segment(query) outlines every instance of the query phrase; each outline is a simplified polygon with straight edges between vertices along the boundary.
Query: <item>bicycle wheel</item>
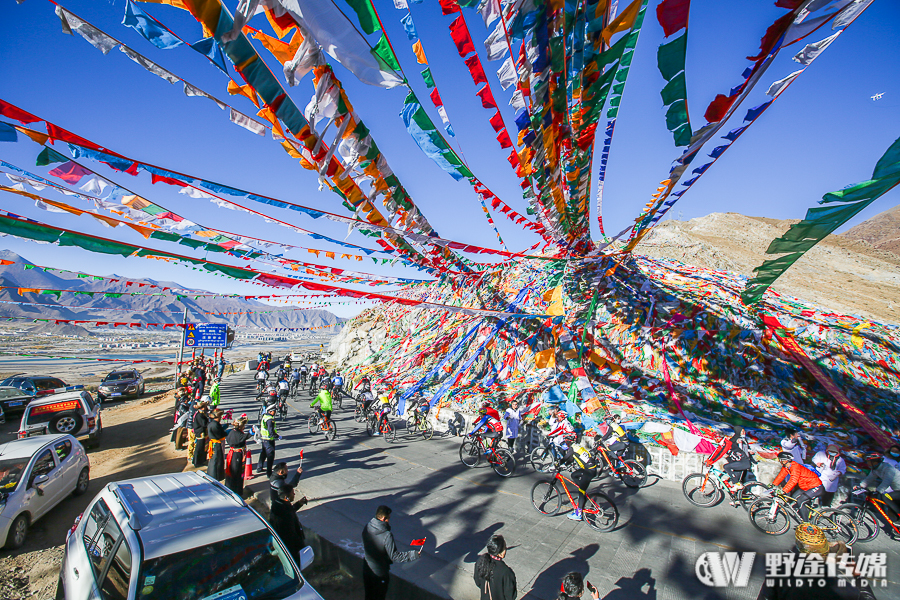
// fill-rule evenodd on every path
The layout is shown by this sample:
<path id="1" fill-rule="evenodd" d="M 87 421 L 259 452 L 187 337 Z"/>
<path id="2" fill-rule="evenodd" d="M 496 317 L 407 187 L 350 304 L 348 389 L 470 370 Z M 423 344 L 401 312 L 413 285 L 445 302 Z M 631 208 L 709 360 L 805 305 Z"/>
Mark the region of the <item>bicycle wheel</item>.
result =
<path id="1" fill-rule="evenodd" d="M 411 435 L 415 433 L 417 428 L 418 424 L 416 417 L 411 416 L 406 419 L 406 428 L 407 434 Z"/>
<path id="2" fill-rule="evenodd" d="M 855 522 L 858 532 L 857 542 L 864 543 L 869 542 L 877 538 L 880 532 L 880 525 L 873 512 L 869 507 L 856 503 L 846 503 L 839 506 L 838 509 L 848 514 Z"/>
<path id="3" fill-rule="evenodd" d="M 373 436 L 376 430 L 375 426 L 375 422 L 373 418 L 369 417 L 366 421 L 366 428 L 368 436 Z"/>
<path id="4" fill-rule="evenodd" d="M 693 473 L 685 477 L 682 483 L 682 487 L 683 493 L 687 500 L 696 506 L 706 508 L 714 505 L 721 501 L 723 494 L 722 490 L 718 487 L 713 479 L 702 473 Z"/>
<path id="5" fill-rule="evenodd" d="M 342 409 L 342 396 L 340 393 L 336 393 L 336 398 L 335 398 L 337 405 L 338 409 Z"/>
<path id="6" fill-rule="evenodd" d="M 282 420 L 286 419 L 287 413 L 287 406 L 286 401 L 280 404 L 280 415 Z"/>
<path id="7" fill-rule="evenodd" d="M 627 487 L 634 488 L 640 488 L 646 483 L 647 477 L 646 471 L 643 465 L 639 462 L 635 460 L 626 460 L 623 467 L 620 470 L 621 480 Z"/>
<path id="8" fill-rule="evenodd" d="M 544 473 L 551 473 L 555 472 L 552 450 L 547 446 L 540 446 L 532 451 L 530 458 L 531 465 L 537 472 Z"/>
<path id="9" fill-rule="evenodd" d="M 817 526 L 822 530 L 828 541 L 832 543 L 840 541 L 850 546 L 856 542 L 859 535 L 859 531 L 853 519 L 849 514 L 837 509 L 827 508 L 817 512 L 813 520 L 813 524 Z"/>
<path id="10" fill-rule="evenodd" d="M 308 429 L 310 434 L 314 434 L 318 432 L 319 428 L 319 420 L 317 415 L 313 414 L 308 418 L 307 423 Z"/>
<path id="11" fill-rule="evenodd" d="M 423 424 L 422 435 L 425 440 L 432 440 L 434 433 L 434 428 L 430 421 L 425 420 Z"/>
<path id="12" fill-rule="evenodd" d="M 354 412 L 354 420 L 357 422 L 361 423 L 364 419 L 364 415 L 362 409 L 362 405 L 357 405 Z"/>
<path id="13" fill-rule="evenodd" d="M 392 425 L 390 421 L 386 420 L 382 428 L 382 432 L 385 439 L 389 443 L 393 443 L 396 439 L 396 428 Z"/>
<path id="14" fill-rule="evenodd" d="M 532 504 L 535 509 L 542 514 L 552 516 L 558 513 L 562 504 L 562 495 L 554 480 L 536 482 L 532 488 L 531 495 Z"/>
<path id="15" fill-rule="evenodd" d="M 478 446 L 471 440 L 465 440 L 461 445 L 459 451 L 460 461 L 466 466 L 470 468 L 474 467 L 479 463 L 481 458 Z"/>
<path id="16" fill-rule="evenodd" d="M 759 498 L 750 506 L 749 513 L 750 520 L 756 528 L 764 533 L 771 535 L 781 535 L 787 532 L 790 527 L 790 518 L 785 508 L 771 498 Z"/>
<path id="17" fill-rule="evenodd" d="M 619 515 L 618 509 L 615 504 L 609 496 L 602 492 L 597 491 L 588 495 L 588 499 L 582 512 L 584 521 L 592 528 L 601 532 L 608 532 L 613 530 L 617 526 Z"/>
<path id="18" fill-rule="evenodd" d="M 515 460 L 513 456 L 508 450 L 502 449 L 498 449 L 494 451 L 494 455 L 490 458 L 491 466 L 495 473 L 503 477 L 508 477 L 512 475 L 515 470 Z"/>
<path id="19" fill-rule="evenodd" d="M 749 507 L 765 492 L 772 488 L 771 486 L 758 481 L 745 484 L 738 494 L 738 500 L 743 508 L 749 511 Z"/>
<path id="20" fill-rule="evenodd" d="M 336 435 L 336 426 L 333 420 L 329 420 L 328 429 L 324 430 L 326 440 L 331 441 L 335 439 Z"/>

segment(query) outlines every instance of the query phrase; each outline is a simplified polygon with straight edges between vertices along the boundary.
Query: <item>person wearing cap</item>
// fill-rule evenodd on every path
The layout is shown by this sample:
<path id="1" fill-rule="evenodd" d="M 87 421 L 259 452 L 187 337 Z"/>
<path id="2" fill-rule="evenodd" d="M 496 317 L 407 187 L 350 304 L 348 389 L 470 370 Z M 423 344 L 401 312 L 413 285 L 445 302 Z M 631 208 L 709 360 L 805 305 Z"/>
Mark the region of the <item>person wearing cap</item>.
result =
<path id="1" fill-rule="evenodd" d="M 273 496 L 268 520 L 275 532 L 282 541 L 298 566 L 300 565 L 300 552 L 305 545 L 305 534 L 296 512 L 309 501 L 305 496 L 295 502 L 295 490 L 293 485 L 282 485 Z"/>
<path id="2" fill-rule="evenodd" d="M 824 451 L 820 451 L 815 454 L 813 458 L 813 463 L 819 471 L 819 477 L 825 490 L 821 496 L 821 506 L 826 507 L 831 506 L 835 494 L 838 488 L 841 476 L 846 473 L 847 467 L 844 458 L 841 456 L 839 447 L 834 444 L 829 444 Z"/>
<path id="3" fill-rule="evenodd" d="M 280 462 L 275 465 L 272 477 L 269 478 L 270 488 L 270 500 L 274 501 L 281 489 L 286 486 L 291 487 L 296 487 L 302 474 L 302 467 L 298 467 L 294 473 L 289 474 L 288 467 L 286 462 Z"/>
<path id="4" fill-rule="evenodd" d="M 789 452 L 781 451 L 776 458 L 783 466 L 773 482 L 773 487 L 781 484 L 785 479 L 789 479 L 783 489 L 785 493 L 796 499 L 800 516 L 805 523 L 809 517 L 809 510 L 808 503 L 813 499 L 820 496 L 823 492 L 822 482 L 816 474 L 802 464 L 794 460 L 794 456 Z"/>
<path id="5" fill-rule="evenodd" d="M 275 453 L 275 441 L 280 438 L 277 432 L 275 417 L 277 409 L 277 405 L 268 405 L 264 414 L 260 422 L 260 432 L 261 448 L 256 468 L 256 474 L 262 474 L 264 463 L 266 476 L 271 479 Z"/>

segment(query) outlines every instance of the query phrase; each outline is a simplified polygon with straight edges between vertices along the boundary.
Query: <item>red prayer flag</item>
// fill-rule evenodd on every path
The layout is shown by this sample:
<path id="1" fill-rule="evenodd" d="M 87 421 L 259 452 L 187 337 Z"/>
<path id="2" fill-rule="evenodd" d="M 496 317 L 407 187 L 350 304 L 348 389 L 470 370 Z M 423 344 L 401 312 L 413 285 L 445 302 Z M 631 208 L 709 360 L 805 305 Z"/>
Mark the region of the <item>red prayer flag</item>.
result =
<path id="1" fill-rule="evenodd" d="M 464 60 L 467 66 L 475 84 L 487 83 L 487 79 L 478 55 L 477 53 Z"/>
<path id="2" fill-rule="evenodd" d="M 470 35 L 462 15 L 461 15 L 449 25 L 452 38 L 457 47 L 459 55 L 464 58 L 468 54 L 476 52 Z"/>
<path id="3" fill-rule="evenodd" d="M 722 94 L 718 94 L 714 100 L 710 104 L 705 112 L 704 116 L 709 123 L 718 122 L 722 120 L 732 105 L 737 99 L 739 94 L 727 97 Z"/>
<path id="4" fill-rule="evenodd" d="M 420 539 L 414 540 L 410 542 L 411 547 L 412 546 L 423 546 L 426 540 L 426 538 L 422 538 Z"/>
<path id="5" fill-rule="evenodd" d="M 51 140 L 60 140 L 96 150 L 105 150 L 104 148 L 86 139 L 72 133 L 47 121 L 46 125 L 48 134 Z"/>
<path id="6" fill-rule="evenodd" d="M 86 175 L 92 172 L 71 161 L 69 161 L 54 169 L 49 172 L 50 175 L 61 179 L 72 185 L 76 184 Z"/>
<path id="7" fill-rule="evenodd" d="M 760 53 L 755 56 L 746 57 L 749 61 L 759 61 L 765 58 L 772 50 L 785 31 L 792 23 L 796 15 L 793 11 L 784 15 L 773 23 L 767 30 L 760 42 Z"/>
<path id="8" fill-rule="evenodd" d="M 151 184 L 161 183 L 159 182 L 179 187 L 185 187 L 185 184 L 183 182 L 173 178 L 168 177 L 155 174 L 151 174 Z"/>
<path id="9" fill-rule="evenodd" d="M 436 107 L 443 106 L 442 100 L 440 96 L 437 88 L 435 88 L 431 91 L 430 96 L 432 101 Z"/>
<path id="10" fill-rule="evenodd" d="M 690 0 L 663 0 L 657 7 L 657 17 L 659 22 L 664 29 L 665 38 L 680 30 L 687 27 L 690 4 Z"/>
<path id="11" fill-rule="evenodd" d="M 481 100 L 483 107 L 487 109 L 492 108 L 496 109 L 498 108 L 491 91 L 489 86 L 485 85 L 484 87 L 476 92 L 476 96 L 477 94 Z"/>
<path id="12" fill-rule="evenodd" d="M 520 164 L 519 157 L 516 151 L 512 150 L 508 158 L 508 160 L 513 167 L 518 167 Z"/>
<path id="13" fill-rule="evenodd" d="M 455 13 L 460 12 L 460 8 L 457 0 L 439 0 L 440 5 L 442 9 L 442 14 L 447 15 Z"/>
<path id="14" fill-rule="evenodd" d="M 24 124 L 28 124 L 42 120 L 39 118 L 17 107 L 2 100 L 0 100 L 0 114 L 9 118 L 20 122 Z"/>
<path id="15" fill-rule="evenodd" d="M 497 139 L 503 149 L 512 147 L 512 143 L 508 134 L 506 130 L 504 129 L 497 134 Z"/>
<path id="16" fill-rule="evenodd" d="M 500 132 L 501 130 L 506 129 L 501 115 L 499 109 L 490 119 L 490 123 L 496 132 Z"/>

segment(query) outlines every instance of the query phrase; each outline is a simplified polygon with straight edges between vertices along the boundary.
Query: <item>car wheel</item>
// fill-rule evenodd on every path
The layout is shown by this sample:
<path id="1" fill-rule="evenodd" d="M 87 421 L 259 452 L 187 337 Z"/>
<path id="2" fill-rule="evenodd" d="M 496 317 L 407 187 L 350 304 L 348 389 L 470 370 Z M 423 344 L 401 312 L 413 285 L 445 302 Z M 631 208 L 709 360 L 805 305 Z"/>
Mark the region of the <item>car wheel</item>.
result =
<path id="1" fill-rule="evenodd" d="M 73 496 L 78 496 L 82 495 L 87 491 L 89 484 L 90 479 L 89 476 L 89 470 L 86 466 L 80 473 L 78 478 L 75 490 L 73 492 Z"/>
<path id="2" fill-rule="evenodd" d="M 106 399 L 107 398 L 98 393 L 97 396 L 98 403 L 102 404 Z"/>
<path id="3" fill-rule="evenodd" d="M 143 395 L 145 392 L 145 384 L 142 383 L 140 390 L 139 395 Z"/>
<path id="4" fill-rule="evenodd" d="M 72 413 L 64 413 L 52 419 L 49 424 L 49 429 L 51 433 L 62 434 L 76 434 L 81 428 L 83 424 L 83 419 L 80 415 Z"/>
<path id="5" fill-rule="evenodd" d="M 28 518 L 26 514 L 20 514 L 13 522 L 10 527 L 5 547 L 8 549 L 16 549 L 22 546 L 26 539 L 29 527 Z"/>

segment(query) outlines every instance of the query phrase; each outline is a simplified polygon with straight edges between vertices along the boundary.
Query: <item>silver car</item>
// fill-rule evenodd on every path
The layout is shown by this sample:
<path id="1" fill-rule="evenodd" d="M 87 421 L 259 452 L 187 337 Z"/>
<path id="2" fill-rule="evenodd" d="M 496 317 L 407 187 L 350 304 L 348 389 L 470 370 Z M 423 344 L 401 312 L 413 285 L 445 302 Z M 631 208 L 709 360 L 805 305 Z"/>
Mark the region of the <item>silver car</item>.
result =
<path id="1" fill-rule="evenodd" d="M 241 498 L 202 472 L 184 472 L 140 478 L 108 484 L 94 499 L 72 528 L 66 542 L 56 597 L 74 600 L 101 598 L 112 600 L 197 600 L 214 598 L 218 600 L 323 600 L 299 572 L 314 560 L 312 548 L 307 546 L 300 553 L 301 564 L 297 565 L 266 521 Z"/>
<path id="2" fill-rule="evenodd" d="M 0 445 L 0 541 L 5 541 L 6 548 L 15 549 L 24 543 L 30 526 L 70 494 L 81 495 L 87 491 L 89 483 L 89 460 L 81 444 L 71 435 L 46 435 L 11 441 Z"/>

